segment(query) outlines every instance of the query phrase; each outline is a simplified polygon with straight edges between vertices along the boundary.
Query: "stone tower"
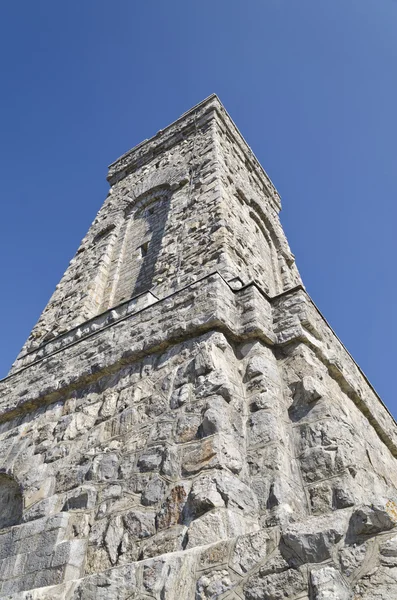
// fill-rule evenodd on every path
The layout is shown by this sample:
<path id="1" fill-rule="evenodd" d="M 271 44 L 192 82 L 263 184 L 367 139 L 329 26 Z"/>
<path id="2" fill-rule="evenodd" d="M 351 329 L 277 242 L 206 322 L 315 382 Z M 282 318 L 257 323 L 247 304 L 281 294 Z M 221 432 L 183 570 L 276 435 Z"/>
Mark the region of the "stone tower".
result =
<path id="1" fill-rule="evenodd" d="M 279 221 L 280 199 L 272 184 L 216 96 L 209 97 L 175 122 L 109 166 L 110 193 L 6 379 L 0 382 L 0 597 L 31 600 L 282 600 L 390 600 L 397 597 L 397 426 L 365 377 L 307 295 Z"/>

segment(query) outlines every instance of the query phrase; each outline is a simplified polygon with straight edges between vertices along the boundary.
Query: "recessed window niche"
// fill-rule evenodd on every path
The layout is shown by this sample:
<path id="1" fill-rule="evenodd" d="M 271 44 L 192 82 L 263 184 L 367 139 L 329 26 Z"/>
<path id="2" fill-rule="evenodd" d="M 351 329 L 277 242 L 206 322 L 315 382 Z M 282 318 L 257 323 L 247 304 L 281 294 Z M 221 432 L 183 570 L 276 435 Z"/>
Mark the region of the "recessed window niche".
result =
<path id="1" fill-rule="evenodd" d="M 168 187 L 164 186 L 152 190 L 136 200 L 126 209 L 124 222 L 120 232 L 109 269 L 109 278 L 102 309 L 105 310 L 152 288 L 154 284 L 154 279 L 169 209 L 171 194 Z"/>
<path id="2" fill-rule="evenodd" d="M 23 509 L 23 498 L 20 486 L 13 478 L 3 473 L 0 473 L 0 530 L 20 523 L 21 521 Z"/>

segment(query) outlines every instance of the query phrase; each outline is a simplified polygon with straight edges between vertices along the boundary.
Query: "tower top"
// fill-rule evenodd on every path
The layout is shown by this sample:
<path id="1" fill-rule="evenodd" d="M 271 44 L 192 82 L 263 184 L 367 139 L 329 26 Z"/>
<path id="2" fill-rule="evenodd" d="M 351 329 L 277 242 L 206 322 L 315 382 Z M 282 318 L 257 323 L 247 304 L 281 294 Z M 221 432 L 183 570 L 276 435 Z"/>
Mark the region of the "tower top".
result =
<path id="1" fill-rule="evenodd" d="M 276 207 L 281 208 L 280 197 L 274 185 L 216 94 L 212 94 L 183 114 L 176 120 L 150 138 L 143 141 L 125 153 L 112 163 L 109 166 L 107 179 L 111 185 L 151 161 L 157 156 L 177 145 L 183 138 L 188 136 L 204 122 L 208 121 L 216 115 L 226 129 L 234 144 L 238 145 L 244 155 L 247 167 L 254 172 L 262 184 L 267 195 L 271 197 Z"/>
<path id="2" fill-rule="evenodd" d="M 241 286 L 253 280 L 271 297 L 302 283 L 279 221 L 280 199 L 274 186 L 228 114 L 217 96 L 213 94 L 185 113 L 176 121 L 123 155 L 109 166 L 108 178 L 111 188 L 107 198 L 24 347 L 14 368 L 20 367 L 32 352 L 70 330 L 143 293 L 150 293 L 153 298 L 164 298 L 212 272 L 218 272 L 225 280 Z"/>

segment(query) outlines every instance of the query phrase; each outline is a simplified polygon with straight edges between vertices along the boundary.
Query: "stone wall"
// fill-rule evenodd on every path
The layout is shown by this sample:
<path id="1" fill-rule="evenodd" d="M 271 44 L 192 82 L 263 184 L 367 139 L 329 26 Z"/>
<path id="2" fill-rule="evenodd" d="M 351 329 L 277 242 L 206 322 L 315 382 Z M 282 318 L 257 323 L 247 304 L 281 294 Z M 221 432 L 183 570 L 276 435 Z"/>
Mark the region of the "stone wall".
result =
<path id="1" fill-rule="evenodd" d="M 84 573 L 84 563 L 86 551 L 86 541 L 82 539 L 68 539 L 69 513 L 62 513 L 53 516 L 45 517 L 21 524 L 7 531 L 0 532 L 0 561 L 1 597 L 12 595 L 23 590 L 53 586 L 64 581 L 79 579 Z"/>
<path id="2" fill-rule="evenodd" d="M 217 146 L 217 153 L 226 241 L 225 245 L 226 253 L 232 272 L 242 280 L 244 284 L 254 280 L 268 295 L 273 296 L 302 283 L 291 251 L 279 220 L 280 200 L 270 181 L 266 180 L 257 166 L 255 158 L 224 111 L 219 111 L 216 116 Z"/>
<path id="3" fill-rule="evenodd" d="M 288 587 L 292 598 L 322 599 L 329 588 L 336 598 L 352 598 L 353 590 L 361 590 L 356 599 L 374 598 L 372 578 L 394 572 L 397 475 L 394 456 L 379 435 L 387 436 L 387 412 L 374 396 L 384 420 L 382 433 L 365 416 L 366 409 L 352 398 L 342 374 L 337 377 L 323 356 L 324 348 L 336 355 L 348 374 L 350 358 L 301 289 L 270 301 L 253 286 L 234 291 L 217 275 L 165 300 L 156 302 L 99 331 L 95 343 L 91 336 L 38 360 L 2 382 L 3 422 L 0 428 L 0 469 L 19 483 L 25 501 L 21 522 L 4 530 L 4 541 L 12 539 L 13 549 L 0 572 L 2 596 L 45 585 L 57 586 L 36 591 L 30 598 L 131 598 L 216 598 L 279 599 L 279 590 Z M 13 541 L 30 535 L 36 530 L 38 549 L 45 539 L 45 555 L 34 562 L 35 551 Z M 167 322 L 169 314 L 184 316 L 184 329 L 174 321 L 161 341 L 152 325 Z M 143 355 L 134 341 L 140 338 L 137 316 L 150 334 Z M 357 390 L 374 395 L 364 378 L 351 362 Z M 65 523 L 60 534 L 52 531 L 51 519 Z M 384 575 L 382 586 L 391 595 L 394 583 Z M 137 352 L 125 356 L 122 333 L 126 334 L 125 343 Z M 279 340 L 271 327 L 287 336 Z M 171 341 L 175 332 L 186 341 Z M 262 320 L 267 309 L 274 318 Z M 206 321 L 210 331 L 199 333 Z M 110 348 L 123 357 L 122 364 Z M 59 386 L 58 368 L 64 377 Z M 311 333 L 304 339 L 302 328 Z"/>
<path id="4" fill-rule="evenodd" d="M 388 600 L 397 596 L 397 429 L 394 420 L 305 292 L 278 218 L 280 203 L 277 193 L 216 97 L 209 98 L 174 124 L 110 165 L 111 192 L 8 377 L 0 383 L 0 597 L 16 600 L 216 600 Z"/>
<path id="5" fill-rule="evenodd" d="M 275 295 L 301 282 L 278 218 L 280 202 L 276 191 L 216 97 L 211 97 L 154 138 L 122 157 L 109 168 L 111 188 L 105 202 L 20 354 L 20 358 L 47 341 L 136 295 L 149 290 L 158 297 L 164 297 L 216 270 L 227 280 L 235 280 L 240 284 L 255 280 L 269 295 Z"/>

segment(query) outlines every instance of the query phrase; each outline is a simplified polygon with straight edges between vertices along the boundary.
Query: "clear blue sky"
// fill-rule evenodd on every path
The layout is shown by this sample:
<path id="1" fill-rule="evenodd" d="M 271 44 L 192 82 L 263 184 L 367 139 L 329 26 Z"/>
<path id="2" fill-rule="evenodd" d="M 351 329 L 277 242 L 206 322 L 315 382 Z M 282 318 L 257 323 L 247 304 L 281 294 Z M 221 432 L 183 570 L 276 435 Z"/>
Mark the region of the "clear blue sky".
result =
<path id="1" fill-rule="evenodd" d="M 283 201 L 282 221 L 309 293 L 392 411 L 397 416 L 395 384 L 397 330 L 395 306 L 396 302 L 397 84 L 397 4 L 395 0 L 199 0 L 143 0 L 85 0 L 65 2 L 50 0 L 16 0 L 0 4 L 1 113 L 1 249 L 1 316 L 0 374 L 4 377 L 107 194 L 106 166 L 129 148 L 152 135 L 209 94 L 217 93 L 279 190 Z"/>

